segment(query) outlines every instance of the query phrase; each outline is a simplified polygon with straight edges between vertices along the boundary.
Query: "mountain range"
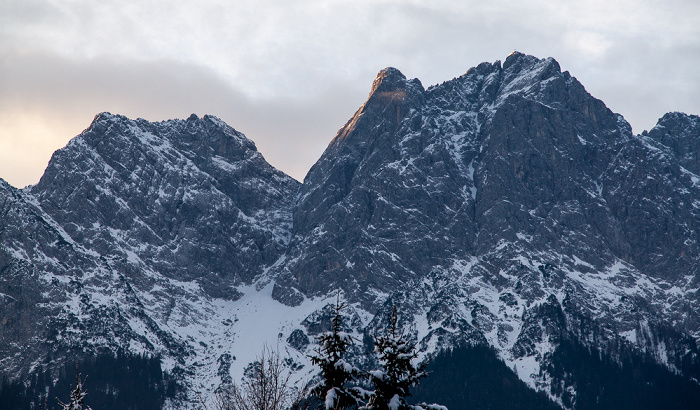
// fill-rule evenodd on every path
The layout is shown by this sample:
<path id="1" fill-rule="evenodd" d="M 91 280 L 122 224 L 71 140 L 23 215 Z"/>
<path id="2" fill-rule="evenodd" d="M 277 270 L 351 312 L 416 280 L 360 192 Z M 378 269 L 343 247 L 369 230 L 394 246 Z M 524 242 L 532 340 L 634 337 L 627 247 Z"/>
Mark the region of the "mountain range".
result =
<path id="1" fill-rule="evenodd" d="M 494 360 L 478 371 L 496 368 L 554 407 L 575 408 L 612 407 L 611 385 L 584 383 L 580 362 L 594 363 L 602 369 L 653 368 L 659 378 L 631 372 L 630 386 L 659 386 L 675 377 L 683 383 L 683 397 L 667 389 L 644 401 L 649 407 L 661 402 L 669 408 L 700 406 L 700 293 L 700 117 L 681 113 L 666 113 L 651 130 L 635 135 L 623 117 L 610 110 L 552 58 L 542 59 L 515 52 L 502 62 L 482 63 L 456 78 L 427 88 L 392 67 L 380 71 L 364 104 L 340 130 L 301 183 L 269 165 L 249 138 L 213 116 L 154 122 L 102 112 L 88 128 L 55 153 L 39 183 L 20 190 L 0 180 L 0 362 L 5 378 L 27 384 L 39 370 L 57 376 L 60 365 L 102 354 L 132 354 L 158 358 L 163 369 L 179 387 L 163 404 L 169 408 L 197 408 L 222 383 L 240 379 L 265 342 L 280 351 L 299 386 L 317 374 L 308 357 L 316 337 L 330 322 L 327 304 L 339 296 L 349 304 L 346 325 L 360 342 L 381 329 L 391 308 L 399 307 L 401 325 L 413 337 L 424 360 L 482 349 Z M 371 346 L 358 342 L 352 359 L 362 366 L 371 363 Z M 476 371 L 467 364 L 448 379 L 456 383 Z M 455 359 L 433 371 L 437 380 L 448 370 Z M 466 397 L 449 408 L 475 408 Z"/>

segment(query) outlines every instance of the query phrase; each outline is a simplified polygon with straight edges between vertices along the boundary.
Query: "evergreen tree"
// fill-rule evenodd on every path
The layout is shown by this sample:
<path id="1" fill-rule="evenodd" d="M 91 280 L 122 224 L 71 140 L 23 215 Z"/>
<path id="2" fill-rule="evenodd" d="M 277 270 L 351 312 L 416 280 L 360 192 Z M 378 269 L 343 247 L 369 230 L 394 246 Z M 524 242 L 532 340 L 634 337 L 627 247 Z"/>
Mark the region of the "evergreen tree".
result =
<path id="1" fill-rule="evenodd" d="M 420 379 L 427 376 L 424 363 L 415 367 L 411 361 L 417 357 L 415 346 L 398 326 L 398 318 L 396 306 L 389 314 L 389 324 L 384 334 L 375 340 L 375 349 L 378 354 L 378 358 L 382 369 L 369 372 L 370 380 L 375 389 L 365 409 L 372 410 L 396 410 L 415 409 L 419 406 L 409 406 L 404 399 L 410 395 L 409 388 L 418 384 Z"/>
<path id="2" fill-rule="evenodd" d="M 360 395 L 359 390 L 348 387 L 360 373 L 358 369 L 353 366 L 344 359 L 345 354 L 353 341 L 351 336 L 343 330 L 343 318 L 342 311 L 347 307 L 346 303 L 341 303 L 338 296 L 336 304 L 331 306 L 333 314 L 330 330 L 322 334 L 318 339 L 320 345 L 317 349 L 315 355 L 310 356 L 312 363 L 320 367 L 323 380 L 313 389 L 312 393 L 322 400 L 326 409 L 345 409 L 357 407 Z"/>
<path id="3" fill-rule="evenodd" d="M 76 365 L 76 387 L 72 390 L 70 395 L 70 399 L 68 403 L 63 403 L 57 397 L 57 400 L 63 410 L 92 410 L 89 406 L 84 406 L 84 400 L 87 393 L 83 387 L 87 377 L 85 379 L 81 379 L 81 375 L 78 371 L 78 367 Z"/>

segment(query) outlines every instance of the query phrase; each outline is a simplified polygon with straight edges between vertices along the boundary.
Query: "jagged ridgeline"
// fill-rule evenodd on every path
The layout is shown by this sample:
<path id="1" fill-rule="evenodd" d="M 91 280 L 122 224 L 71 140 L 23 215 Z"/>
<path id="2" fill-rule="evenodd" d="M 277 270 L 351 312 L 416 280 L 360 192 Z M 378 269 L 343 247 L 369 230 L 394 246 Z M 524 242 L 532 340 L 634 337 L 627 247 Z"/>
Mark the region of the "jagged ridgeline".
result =
<path id="1" fill-rule="evenodd" d="M 428 88 L 391 67 L 379 72 L 367 100 L 337 134 L 301 184 L 270 165 L 246 136 L 213 116 L 154 122 L 104 113 L 53 157 L 38 184 L 19 190 L 0 180 L 0 359 L 8 388 L 31 387 L 41 371 L 55 381 L 68 361 L 90 362 L 100 351 L 158 358 L 173 395 L 158 396 L 166 408 L 191 408 L 210 400 L 219 384 L 239 380 L 264 345 L 276 346 L 300 386 L 319 372 L 309 361 L 315 338 L 330 326 L 329 304 L 339 295 L 349 307 L 346 332 L 363 341 L 385 328 L 387 313 L 397 306 L 399 324 L 415 341 L 422 357 L 440 363 L 415 396 L 457 408 L 511 408 L 515 400 L 524 408 L 621 408 L 691 407 L 698 402 L 700 315 L 700 117 L 679 113 L 665 114 L 654 128 L 636 135 L 621 115 L 612 112 L 552 58 L 542 59 L 514 52 L 502 62 L 482 63 L 459 77 Z M 359 342 L 351 348 L 353 365 L 370 367 L 377 361 L 370 348 Z"/>

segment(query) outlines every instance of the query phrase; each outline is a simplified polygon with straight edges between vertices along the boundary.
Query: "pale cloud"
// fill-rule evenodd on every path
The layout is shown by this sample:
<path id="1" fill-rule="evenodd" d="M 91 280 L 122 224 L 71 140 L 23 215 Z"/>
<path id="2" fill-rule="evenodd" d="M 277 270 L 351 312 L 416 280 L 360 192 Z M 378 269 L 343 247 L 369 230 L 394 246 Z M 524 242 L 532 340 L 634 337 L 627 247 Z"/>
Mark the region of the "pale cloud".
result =
<path id="1" fill-rule="evenodd" d="M 550 0 L 515 1 L 437 0 L 239 0 L 231 3 L 218 0 L 182 1 L 150 0 L 5 0 L 0 3 L 0 152 L 0 176 L 17 185 L 36 182 L 48 158 L 47 154 L 86 127 L 97 112 L 106 111 L 157 120 L 211 112 L 252 138 L 269 161 L 300 180 L 339 128 L 365 98 L 377 71 L 387 66 L 397 67 L 410 77 L 418 77 L 426 86 L 454 78 L 480 62 L 505 58 L 513 49 L 542 57 L 554 57 L 587 87 L 588 91 L 625 116 L 638 132 L 653 125 L 658 117 L 673 109 L 700 114 L 699 80 L 700 52 L 700 2 L 689 0 L 654 1 Z M 41 160 L 9 161 L 33 152 L 43 152 Z M 17 162 L 34 171 L 20 172 Z"/>

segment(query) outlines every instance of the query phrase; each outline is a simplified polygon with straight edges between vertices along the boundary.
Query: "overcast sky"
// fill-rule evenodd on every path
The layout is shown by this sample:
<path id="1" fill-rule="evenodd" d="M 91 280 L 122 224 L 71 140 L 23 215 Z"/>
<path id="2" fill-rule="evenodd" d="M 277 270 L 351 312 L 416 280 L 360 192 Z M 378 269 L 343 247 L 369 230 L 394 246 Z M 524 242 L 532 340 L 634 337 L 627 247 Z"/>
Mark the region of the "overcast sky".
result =
<path id="1" fill-rule="evenodd" d="M 419 78 L 425 87 L 456 77 L 483 61 L 504 60 L 514 49 L 541 58 L 553 57 L 594 95 L 630 121 L 636 134 L 653 126 L 661 115 L 672 110 L 700 115 L 700 2 L 696 0 L 594 0 L 526 1 L 494 0 L 351 0 L 196 0 L 0 0 L 0 177 L 18 187 L 37 183 L 52 153 L 86 128 L 97 113 L 105 111 L 154 121 L 213 113 L 252 139 L 269 162 L 301 181 L 338 130 L 365 100 L 377 71 L 390 65 L 399 69 L 409 78 Z"/>

